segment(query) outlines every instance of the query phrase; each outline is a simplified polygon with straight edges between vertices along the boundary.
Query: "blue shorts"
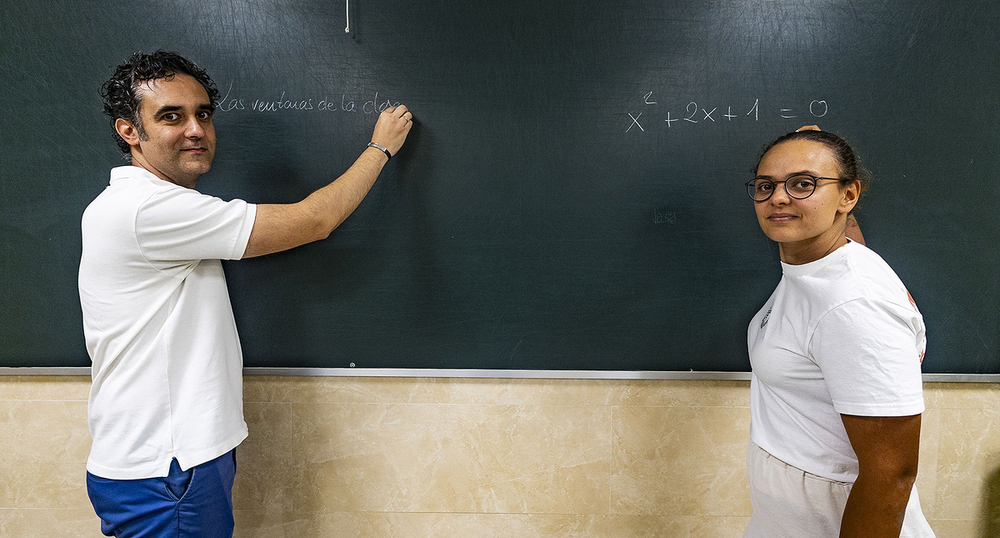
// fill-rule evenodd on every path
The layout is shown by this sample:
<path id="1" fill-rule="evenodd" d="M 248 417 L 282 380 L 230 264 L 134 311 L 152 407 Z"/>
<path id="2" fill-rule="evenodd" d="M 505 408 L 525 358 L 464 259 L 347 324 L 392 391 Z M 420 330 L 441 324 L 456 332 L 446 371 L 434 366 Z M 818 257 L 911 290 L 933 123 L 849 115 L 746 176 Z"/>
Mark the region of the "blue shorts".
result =
<path id="1" fill-rule="evenodd" d="M 107 536 L 124 538 L 231 538 L 234 528 L 232 492 L 236 468 L 235 449 L 220 457 L 182 472 L 176 460 L 172 460 L 168 477 L 133 480 L 115 480 L 100 478 L 87 472 L 87 485 L 89 496 L 96 512 L 102 521 L 101 530 Z"/>

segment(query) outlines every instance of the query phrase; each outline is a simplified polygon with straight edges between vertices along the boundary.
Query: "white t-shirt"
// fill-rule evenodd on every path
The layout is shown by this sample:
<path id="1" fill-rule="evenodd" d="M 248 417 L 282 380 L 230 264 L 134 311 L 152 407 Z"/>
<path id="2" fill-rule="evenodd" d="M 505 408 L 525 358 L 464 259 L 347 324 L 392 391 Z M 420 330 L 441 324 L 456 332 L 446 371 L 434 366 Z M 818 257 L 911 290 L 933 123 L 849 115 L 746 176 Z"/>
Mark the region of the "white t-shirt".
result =
<path id="1" fill-rule="evenodd" d="M 216 458 L 234 448 L 248 435 L 242 412 L 242 352 L 220 260 L 242 258 L 254 223 L 256 207 L 239 199 L 228 202 L 161 180 L 141 167 L 127 166 L 112 169 L 110 185 L 87 207 L 82 220 L 83 250 L 78 279 L 87 349 L 93 362 L 88 412 L 93 443 L 86 470 L 95 475 L 111 479 L 136 479 L 167 476 L 172 457 L 185 469 Z"/>
<path id="2" fill-rule="evenodd" d="M 910 416 L 924 412 L 920 367 L 926 344 L 924 323 L 920 314 L 902 282 L 882 258 L 864 246 L 851 242 L 817 261 L 801 265 L 782 264 L 783 277 L 767 302 L 752 320 L 748 330 L 748 346 L 752 368 L 751 387 L 751 440 L 769 453 L 787 463 L 812 474 L 834 480 L 854 483 L 858 474 L 858 461 L 839 415 L 876 416 Z"/>

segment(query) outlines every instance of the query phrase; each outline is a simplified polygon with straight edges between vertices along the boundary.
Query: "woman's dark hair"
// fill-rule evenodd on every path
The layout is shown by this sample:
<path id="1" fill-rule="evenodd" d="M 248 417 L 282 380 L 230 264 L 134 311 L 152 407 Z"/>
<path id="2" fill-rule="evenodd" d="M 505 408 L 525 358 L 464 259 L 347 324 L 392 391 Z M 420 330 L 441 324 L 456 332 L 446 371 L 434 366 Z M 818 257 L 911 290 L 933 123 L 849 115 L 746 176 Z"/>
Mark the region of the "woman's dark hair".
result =
<path id="1" fill-rule="evenodd" d="M 856 180 L 860 182 L 861 188 L 859 195 L 867 190 L 871 181 L 871 173 L 865 168 L 861 164 L 855 153 L 847 142 L 838 136 L 829 132 L 814 130 L 802 130 L 783 135 L 764 147 L 761 151 L 754 174 L 759 167 L 760 161 L 769 150 L 782 143 L 795 140 L 806 140 L 825 144 L 831 151 L 837 160 L 840 182 L 843 187 Z"/>
<path id="2" fill-rule="evenodd" d="M 139 112 L 141 96 L 137 89 L 141 83 L 159 79 L 168 79 L 179 73 L 191 76 L 201 84 L 208 94 L 212 108 L 216 108 L 219 93 L 214 83 L 205 71 L 192 62 L 173 52 L 159 50 L 151 54 L 136 53 L 123 63 L 117 67 L 112 77 L 102 85 L 101 92 L 104 103 L 104 112 L 110 116 L 113 133 L 113 137 L 125 156 L 126 160 L 130 160 L 131 153 L 129 144 L 120 136 L 115 128 L 115 123 L 118 118 L 122 118 L 134 126 L 142 139 L 146 139 Z"/>

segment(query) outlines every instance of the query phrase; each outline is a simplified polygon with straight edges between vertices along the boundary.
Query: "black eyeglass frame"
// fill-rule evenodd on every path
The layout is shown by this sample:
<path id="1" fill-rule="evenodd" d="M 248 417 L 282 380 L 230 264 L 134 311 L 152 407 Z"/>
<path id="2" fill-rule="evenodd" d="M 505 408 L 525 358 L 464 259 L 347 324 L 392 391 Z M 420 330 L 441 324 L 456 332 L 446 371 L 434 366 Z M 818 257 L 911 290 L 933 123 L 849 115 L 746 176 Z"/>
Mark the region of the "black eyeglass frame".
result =
<path id="1" fill-rule="evenodd" d="M 805 173 L 798 174 L 794 174 L 786 179 L 781 181 L 774 181 L 766 178 L 756 177 L 748 181 L 745 185 L 748 196 L 755 202 L 764 202 L 770 199 L 773 195 L 776 189 L 772 189 L 766 198 L 761 199 L 757 199 L 754 195 L 756 188 L 755 182 L 763 180 L 769 182 L 774 188 L 779 183 L 783 184 L 786 193 L 790 198 L 798 200 L 806 199 L 814 194 L 820 180 L 829 180 L 842 181 L 842 178 L 820 177 Z M 812 191 L 808 194 L 804 196 L 794 196 L 788 189 L 787 184 L 791 179 L 805 177 L 809 178 L 814 182 Z"/>

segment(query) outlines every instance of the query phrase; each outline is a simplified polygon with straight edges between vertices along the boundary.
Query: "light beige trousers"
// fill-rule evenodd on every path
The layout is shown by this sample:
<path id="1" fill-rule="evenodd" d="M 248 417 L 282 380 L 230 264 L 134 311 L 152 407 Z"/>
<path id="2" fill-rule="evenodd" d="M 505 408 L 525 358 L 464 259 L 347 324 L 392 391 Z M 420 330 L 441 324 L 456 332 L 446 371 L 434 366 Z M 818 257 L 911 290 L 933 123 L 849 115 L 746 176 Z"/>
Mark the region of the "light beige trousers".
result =
<path id="1" fill-rule="evenodd" d="M 747 466 L 750 485 L 753 513 L 744 534 L 743 538 L 838 538 L 844 509 L 853 484 L 831 480 L 808 473 L 776 458 L 750 441 L 747 451 Z M 934 538 L 934 534 L 921 511 L 917 492 L 914 486 L 907 506 L 900 538 Z"/>

